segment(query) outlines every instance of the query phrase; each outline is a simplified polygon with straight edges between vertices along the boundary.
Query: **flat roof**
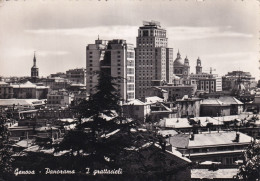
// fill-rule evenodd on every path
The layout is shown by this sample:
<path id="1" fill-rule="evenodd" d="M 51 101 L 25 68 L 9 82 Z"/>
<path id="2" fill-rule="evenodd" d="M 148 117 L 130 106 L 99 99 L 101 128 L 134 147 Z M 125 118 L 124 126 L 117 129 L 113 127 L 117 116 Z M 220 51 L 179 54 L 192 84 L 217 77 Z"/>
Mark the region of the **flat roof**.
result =
<path id="1" fill-rule="evenodd" d="M 205 179 L 203 178 L 212 179 L 216 178 L 220 179 L 231 178 L 237 174 L 238 170 L 237 168 L 229 168 L 227 169 L 220 169 L 213 171 L 214 170 L 204 169 L 191 169 L 191 178 L 193 179 L 197 178 L 198 179 Z"/>

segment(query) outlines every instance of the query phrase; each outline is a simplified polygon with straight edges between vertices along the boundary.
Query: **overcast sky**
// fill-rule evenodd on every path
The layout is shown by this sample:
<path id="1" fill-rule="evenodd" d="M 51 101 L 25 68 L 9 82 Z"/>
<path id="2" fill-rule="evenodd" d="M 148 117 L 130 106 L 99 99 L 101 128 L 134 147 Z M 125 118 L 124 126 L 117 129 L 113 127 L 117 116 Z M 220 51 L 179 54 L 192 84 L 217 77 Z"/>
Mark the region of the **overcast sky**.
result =
<path id="1" fill-rule="evenodd" d="M 30 71 L 33 61 L 33 52 L 36 51 L 37 60 L 40 76 L 46 76 L 52 73 L 63 72 L 72 68 L 86 67 L 86 46 L 93 43 L 98 36 L 102 39 L 126 39 L 128 43 L 132 43 L 135 45 L 138 27 L 142 25 L 142 20 L 155 20 L 161 22 L 161 26 L 167 30 L 167 34 L 169 47 L 174 48 L 174 57 L 175 59 L 178 48 L 183 58 L 187 55 L 190 62 L 191 72 L 195 72 L 195 65 L 198 55 L 202 62 L 203 70 L 216 69 L 216 73 L 223 75 L 229 71 L 238 70 L 248 71 L 259 80 L 259 23 L 260 10 L 258 0 L 207 0 L 203 2 L 197 2 L 194 0 L 144 0 L 140 1 L 136 0 L 126 0 L 122 1 L 116 0 L 103 1 L 91 0 L 20 0 L 18 1 L 1 1 L 0 8 L 0 75 L 5 76 L 30 76 Z"/>

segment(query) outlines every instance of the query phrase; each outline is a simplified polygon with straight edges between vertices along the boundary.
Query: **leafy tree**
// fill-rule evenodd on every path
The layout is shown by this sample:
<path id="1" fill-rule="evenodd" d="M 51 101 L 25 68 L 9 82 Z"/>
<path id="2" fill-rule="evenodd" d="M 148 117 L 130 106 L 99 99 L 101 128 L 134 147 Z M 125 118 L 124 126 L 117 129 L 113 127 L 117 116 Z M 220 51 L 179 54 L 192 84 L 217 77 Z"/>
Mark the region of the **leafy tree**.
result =
<path id="1" fill-rule="evenodd" d="M 243 165 L 239 167 L 239 170 L 237 176 L 238 179 L 249 180 L 259 180 L 260 178 L 260 145 L 259 141 L 253 141 L 248 147 L 246 151 L 244 153 L 244 161 Z"/>
<path id="2" fill-rule="evenodd" d="M 9 132 L 5 123 L 6 123 L 6 119 L 3 115 L 1 116 L 0 117 L 0 177 L 4 178 L 4 176 L 8 173 L 12 171 L 12 162 L 13 160 L 11 156 L 12 155 L 12 151 L 10 145 L 9 136 Z"/>

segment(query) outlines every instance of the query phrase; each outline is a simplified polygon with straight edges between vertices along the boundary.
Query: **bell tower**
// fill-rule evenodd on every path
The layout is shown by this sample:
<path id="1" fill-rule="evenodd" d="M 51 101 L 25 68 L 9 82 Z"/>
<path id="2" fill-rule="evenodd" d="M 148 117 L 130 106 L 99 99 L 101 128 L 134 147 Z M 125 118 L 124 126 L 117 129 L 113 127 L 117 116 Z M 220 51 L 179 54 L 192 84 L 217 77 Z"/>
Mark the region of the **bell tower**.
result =
<path id="1" fill-rule="evenodd" d="M 198 56 L 196 70 L 196 74 L 201 74 L 202 73 L 202 69 L 201 62 L 200 58 Z"/>
<path id="2" fill-rule="evenodd" d="M 37 66 L 36 65 L 36 58 L 35 53 L 34 51 L 33 65 L 31 69 L 31 77 L 34 82 L 36 81 L 36 80 L 39 76 L 39 70 Z"/>

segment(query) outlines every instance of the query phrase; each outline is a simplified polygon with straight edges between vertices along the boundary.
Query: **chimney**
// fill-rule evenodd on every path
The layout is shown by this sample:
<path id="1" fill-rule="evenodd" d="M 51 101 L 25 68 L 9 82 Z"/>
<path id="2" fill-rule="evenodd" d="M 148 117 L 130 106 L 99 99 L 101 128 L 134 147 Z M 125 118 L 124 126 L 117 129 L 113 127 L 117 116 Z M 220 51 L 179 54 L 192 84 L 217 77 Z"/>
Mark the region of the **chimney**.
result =
<path id="1" fill-rule="evenodd" d="M 238 134 L 237 132 L 236 135 L 235 141 L 238 142 L 239 142 L 240 136 L 239 132 Z"/>
<path id="2" fill-rule="evenodd" d="M 190 136 L 190 140 L 194 140 L 194 135 L 193 132 Z"/>

